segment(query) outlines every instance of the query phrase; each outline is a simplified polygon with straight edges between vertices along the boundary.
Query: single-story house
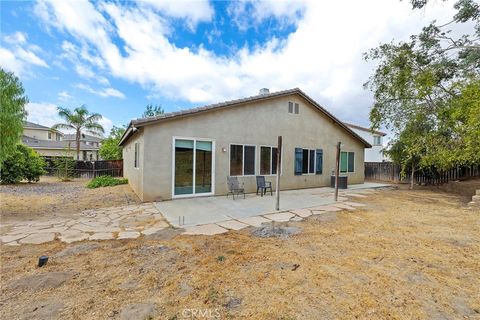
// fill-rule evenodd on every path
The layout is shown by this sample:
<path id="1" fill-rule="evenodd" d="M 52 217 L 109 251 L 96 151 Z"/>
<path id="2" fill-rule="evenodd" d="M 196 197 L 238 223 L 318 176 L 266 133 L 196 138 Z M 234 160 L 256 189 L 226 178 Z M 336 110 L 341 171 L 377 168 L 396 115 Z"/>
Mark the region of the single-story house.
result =
<path id="1" fill-rule="evenodd" d="M 237 176 L 247 192 L 256 192 L 256 175 L 264 175 L 275 187 L 276 169 L 277 136 L 283 136 L 281 175 L 281 190 L 329 186 L 331 174 L 335 167 L 337 142 L 341 142 L 342 150 L 340 167 L 343 174 L 348 176 L 348 184 L 364 183 L 364 149 L 372 146 L 298 88 L 272 93 L 265 89 L 255 96 L 131 121 L 120 142 L 123 148 L 124 174 L 132 188 L 143 201 L 162 200 L 186 197 L 224 195 L 228 192 L 227 176 Z"/>

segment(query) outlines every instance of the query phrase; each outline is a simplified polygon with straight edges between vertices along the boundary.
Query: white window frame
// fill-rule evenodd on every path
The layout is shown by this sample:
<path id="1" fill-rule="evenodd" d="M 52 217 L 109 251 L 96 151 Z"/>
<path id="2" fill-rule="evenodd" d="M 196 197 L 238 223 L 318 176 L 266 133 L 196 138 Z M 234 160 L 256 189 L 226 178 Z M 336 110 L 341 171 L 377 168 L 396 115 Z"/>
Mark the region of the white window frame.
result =
<path id="1" fill-rule="evenodd" d="M 172 136 L 172 166 L 171 170 L 172 174 L 171 185 L 171 195 L 172 199 L 211 196 L 215 194 L 215 167 L 216 169 L 215 160 L 215 145 L 216 141 L 214 139 L 194 137 Z M 208 193 L 195 193 L 195 188 L 196 170 L 195 166 L 196 160 L 196 152 L 193 152 L 193 181 L 192 179 L 193 187 L 193 193 L 191 194 L 175 195 L 175 141 L 178 140 L 193 140 L 194 144 L 194 150 L 196 150 L 196 145 L 197 141 L 210 142 L 212 143 L 212 171 L 211 175 L 212 191 Z"/>
<path id="2" fill-rule="evenodd" d="M 231 146 L 234 145 L 238 145 L 242 146 L 242 175 L 236 175 L 236 177 L 247 177 L 256 176 L 257 168 L 257 163 L 254 164 L 254 174 L 251 174 L 245 175 L 244 171 L 245 167 L 245 146 L 250 146 L 255 148 L 254 155 L 254 161 L 257 162 L 257 145 L 253 144 L 237 143 L 231 143 L 229 144 L 228 157 L 228 164 L 229 162 L 228 173 L 230 177 L 231 169 Z"/>
<path id="3" fill-rule="evenodd" d="M 258 151 L 259 149 L 258 156 L 258 171 L 259 175 L 268 176 L 274 176 L 278 175 L 275 173 L 274 175 L 272 172 L 272 167 L 273 161 L 272 163 L 273 155 L 273 148 L 278 148 L 278 146 L 266 145 L 259 145 Z M 261 171 L 261 148 L 264 147 L 270 148 L 270 174 L 262 174 Z M 284 152 L 282 147 L 281 154 L 281 162 L 280 175 L 283 175 L 283 169 L 282 171 L 283 165 L 283 160 L 284 160 L 283 156 Z M 277 170 L 278 172 L 278 167 Z"/>
<path id="4" fill-rule="evenodd" d="M 356 169 L 356 166 L 355 161 L 356 155 L 354 151 L 341 151 L 340 155 L 339 164 L 339 172 L 342 173 L 346 174 L 351 173 L 355 173 Z M 343 172 L 341 170 L 341 154 L 342 152 L 346 152 L 347 154 L 347 171 Z M 348 171 L 348 155 L 349 153 L 353 153 L 354 155 L 353 167 L 353 171 Z"/>
<path id="5" fill-rule="evenodd" d="M 139 142 L 135 142 L 134 145 L 134 165 L 134 169 L 139 169 L 140 167 L 139 163 L 140 161 L 140 144 Z"/>
<path id="6" fill-rule="evenodd" d="M 303 173 L 302 171 L 302 175 L 316 175 L 315 171 L 316 169 L 316 149 L 302 148 L 302 153 L 303 151 L 304 150 L 308 150 L 308 164 L 307 173 Z M 314 171 L 313 173 L 310 173 L 310 152 L 313 151 L 314 155 L 313 165 Z M 302 170 L 303 172 L 303 167 Z"/>
<path id="7" fill-rule="evenodd" d="M 382 137 L 379 135 L 374 135 L 373 138 L 374 141 L 373 142 L 374 145 L 378 146 L 382 145 Z M 374 140 L 378 139 L 378 143 Z"/>
<path id="8" fill-rule="evenodd" d="M 48 140 L 52 140 L 53 134 L 50 130 L 49 132 L 48 130 L 47 135 Z"/>

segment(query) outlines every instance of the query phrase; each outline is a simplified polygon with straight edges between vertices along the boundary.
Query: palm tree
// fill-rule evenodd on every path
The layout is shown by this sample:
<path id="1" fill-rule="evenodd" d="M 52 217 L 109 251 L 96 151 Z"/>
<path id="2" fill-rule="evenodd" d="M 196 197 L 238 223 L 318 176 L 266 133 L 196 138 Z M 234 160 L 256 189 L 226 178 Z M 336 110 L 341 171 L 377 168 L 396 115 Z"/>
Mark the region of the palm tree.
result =
<path id="1" fill-rule="evenodd" d="M 90 113 L 84 105 L 76 108 L 72 112 L 69 108 L 57 107 L 58 114 L 61 118 L 65 120 L 65 123 L 57 123 L 51 128 L 56 129 L 63 129 L 74 130 L 76 134 L 76 148 L 77 160 L 79 160 L 80 148 L 80 141 L 83 129 L 84 130 L 89 133 L 93 134 L 97 134 L 104 133 L 104 128 L 97 122 L 103 118 L 99 113 Z"/>

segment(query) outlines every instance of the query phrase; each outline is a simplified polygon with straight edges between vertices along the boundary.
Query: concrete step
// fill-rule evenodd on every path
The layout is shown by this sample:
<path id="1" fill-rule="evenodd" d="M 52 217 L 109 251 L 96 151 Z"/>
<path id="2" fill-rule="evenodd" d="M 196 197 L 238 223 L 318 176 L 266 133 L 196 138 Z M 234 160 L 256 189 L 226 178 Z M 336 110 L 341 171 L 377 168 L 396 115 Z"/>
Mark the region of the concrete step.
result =
<path id="1" fill-rule="evenodd" d="M 469 201 L 468 205 L 467 203 L 468 207 L 475 208 L 480 208 L 480 202 L 471 201 L 470 203 Z"/>
<path id="2" fill-rule="evenodd" d="M 476 201 L 480 202 L 480 195 L 476 195 L 472 196 L 472 201 Z"/>
<path id="3" fill-rule="evenodd" d="M 476 191 L 476 195 L 480 195 L 480 189 L 477 189 Z"/>

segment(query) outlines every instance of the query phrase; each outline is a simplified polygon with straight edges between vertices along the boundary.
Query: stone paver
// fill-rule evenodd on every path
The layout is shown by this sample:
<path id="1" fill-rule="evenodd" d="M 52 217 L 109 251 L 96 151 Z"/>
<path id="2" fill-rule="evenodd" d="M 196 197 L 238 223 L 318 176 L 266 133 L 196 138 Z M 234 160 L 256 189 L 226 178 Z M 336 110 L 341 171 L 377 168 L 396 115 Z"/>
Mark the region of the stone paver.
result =
<path id="1" fill-rule="evenodd" d="M 22 233 L 18 234 L 8 235 L 0 237 L 0 241 L 3 243 L 6 243 L 18 240 L 24 238 L 28 236 L 28 234 L 23 234 Z"/>
<path id="2" fill-rule="evenodd" d="M 310 210 L 306 209 L 298 209 L 289 211 L 299 216 L 300 217 L 304 218 L 308 217 L 312 215 L 312 212 Z"/>
<path id="3" fill-rule="evenodd" d="M 363 207 L 367 205 L 364 204 L 355 202 L 347 201 L 348 202 L 343 202 L 346 204 L 353 207 Z"/>
<path id="4" fill-rule="evenodd" d="M 315 215 L 323 214 L 327 212 L 328 211 L 320 210 L 312 210 L 312 214 Z"/>
<path id="5" fill-rule="evenodd" d="M 366 195 L 351 193 L 350 193 L 347 195 L 355 198 L 367 198 L 367 197 Z"/>
<path id="6" fill-rule="evenodd" d="M 146 229 L 141 232 L 144 235 L 151 235 L 164 229 L 166 228 L 164 227 L 158 226 L 160 227 L 151 227 Z"/>
<path id="7" fill-rule="evenodd" d="M 355 208 L 351 206 L 347 205 L 343 203 L 335 203 L 337 204 L 333 204 L 331 205 L 341 209 L 352 210 L 352 211 L 356 209 Z"/>
<path id="8" fill-rule="evenodd" d="M 246 224 L 239 221 L 233 220 L 229 220 L 227 221 L 219 222 L 216 224 L 224 228 L 234 230 L 239 230 L 250 226 Z"/>
<path id="9" fill-rule="evenodd" d="M 18 241 L 22 244 L 41 244 L 47 242 L 53 241 L 55 238 L 55 233 L 41 233 L 37 234 L 32 234 Z"/>
<path id="10" fill-rule="evenodd" d="M 134 239 L 139 237 L 140 236 L 140 232 L 132 231 L 123 231 L 118 234 L 118 238 L 116 239 Z"/>
<path id="11" fill-rule="evenodd" d="M 260 216 L 253 216 L 255 217 L 251 217 L 239 219 L 237 220 L 239 221 L 246 224 L 251 225 L 249 226 L 259 227 L 263 224 L 261 223 L 269 223 L 273 221 Z"/>
<path id="12" fill-rule="evenodd" d="M 185 232 L 182 234 L 189 235 L 212 235 L 221 234 L 227 232 L 228 232 L 228 230 L 219 226 L 220 225 L 212 224 L 206 224 L 204 225 L 188 227 L 185 228 Z"/>
<path id="13" fill-rule="evenodd" d="M 332 205 L 328 205 L 323 206 L 319 206 L 311 208 L 310 208 L 311 210 L 322 211 L 327 211 L 331 212 L 340 211 L 343 209 L 334 206 Z"/>
<path id="14" fill-rule="evenodd" d="M 114 237 L 113 233 L 109 232 L 100 232 L 96 233 L 92 234 L 94 235 L 89 236 L 89 240 L 110 240 L 114 239 Z"/>
<path id="15" fill-rule="evenodd" d="M 278 222 L 286 222 L 288 221 L 295 216 L 293 213 L 287 212 L 278 212 L 280 213 L 276 213 L 265 215 L 264 216 L 265 218 Z"/>
<path id="16" fill-rule="evenodd" d="M 69 243 L 71 243 L 88 239 L 89 238 L 89 234 L 76 230 L 69 230 L 60 234 L 59 239 L 64 242 Z"/>

